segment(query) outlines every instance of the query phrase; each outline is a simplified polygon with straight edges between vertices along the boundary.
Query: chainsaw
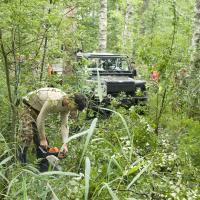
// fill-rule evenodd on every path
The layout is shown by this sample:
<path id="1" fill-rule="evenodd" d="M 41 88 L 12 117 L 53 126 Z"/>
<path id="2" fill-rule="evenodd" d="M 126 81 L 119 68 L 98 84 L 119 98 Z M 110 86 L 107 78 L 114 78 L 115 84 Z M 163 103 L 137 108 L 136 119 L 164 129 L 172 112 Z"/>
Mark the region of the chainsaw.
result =
<path id="1" fill-rule="evenodd" d="M 37 151 L 37 158 L 41 159 L 40 162 L 39 166 L 39 170 L 42 172 L 48 171 L 49 167 L 49 163 L 53 166 L 53 170 L 60 171 L 62 171 L 62 169 L 60 165 L 59 164 L 59 160 L 65 158 L 65 157 L 64 153 L 60 152 L 60 149 L 56 147 L 49 147 L 46 149 L 45 150 L 42 146 L 38 146 Z"/>
<path id="2" fill-rule="evenodd" d="M 58 147 L 49 147 L 46 149 L 42 148 L 44 147 L 39 146 L 37 151 L 37 155 L 38 154 L 40 158 L 46 158 L 48 156 L 54 156 L 60 159 L 61 159 L 65 158 L 65 154 L 63 152 L 62 153 Z"/>

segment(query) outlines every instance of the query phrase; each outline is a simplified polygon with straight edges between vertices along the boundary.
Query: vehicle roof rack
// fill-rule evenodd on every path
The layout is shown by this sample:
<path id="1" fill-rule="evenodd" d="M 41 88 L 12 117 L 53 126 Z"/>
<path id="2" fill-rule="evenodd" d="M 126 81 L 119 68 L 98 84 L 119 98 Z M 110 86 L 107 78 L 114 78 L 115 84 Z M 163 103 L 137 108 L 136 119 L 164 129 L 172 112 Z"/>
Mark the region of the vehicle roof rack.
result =
<path id="1" fill-rule="evenodd" d="M 106 53 L 83 53 L 79 52 L 81 53 L 77 53 L 77 57 L 80 58 L 84 57 L 87 58 L 119 58 L 123 57 L 125 58 L 128 56 L 120 54 Z"/>

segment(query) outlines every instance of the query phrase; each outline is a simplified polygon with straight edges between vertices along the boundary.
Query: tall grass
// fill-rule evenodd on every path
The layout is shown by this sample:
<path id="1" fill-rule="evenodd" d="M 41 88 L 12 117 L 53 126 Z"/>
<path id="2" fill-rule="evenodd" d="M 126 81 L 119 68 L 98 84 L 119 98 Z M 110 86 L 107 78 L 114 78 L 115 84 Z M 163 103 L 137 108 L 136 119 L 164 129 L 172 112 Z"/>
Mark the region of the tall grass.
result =
<path id="1" fill-rule="evenodd" d="M 129 190 L 127 189 L 131 189 L 130 188 L 140 177 L 146 170 L 147 172 L 148 167 L 152 164 L 151 163 L 150 161 L 148 164 L 144 166 L 144 167 L 133 179 L 128 185 L 126 189 Z"/>
<path id="2" fill-rule="evenodd" d="M 131 134 L 128 127 L 126 120 L 124 118 L 120 113 L 110 109 L 106 108 L 101 108 L 99 109 L 107 111 L 112 112 L 118 116 L 119 116 L 125 128 L 130 141 L 131 148 L 129 152 L 130 152 L 129 155 L 129 162 L 131 162 L 132 158 L 132 154 L 134 150 L 133 141 L 134 137 L 133 139 L 134 135 Z"/>
<path id="3" fill-rule="evenodd" d="M 104 183 L 103 189 L 104 188 L 106 188 L 108 191 L 113 200 L 119 200 L 119 199 L 112 189 L 111 189 L 107 183 Z"/>
<path id="4" fill-rule="evenodd" d="M 23 193 L 23 198 L 24 200 L 28 200 L 27 190 L 26 179 L 27 178 L 23 177 L 22 185 Z"/>
<path id="5" fill-rule="evenodd" d="M 0 162 L 0 167 L 5 164 L 13 158 L 13 156 L 10 156 L 6 158 Z M 2 155 L 2 157 L 3 157 L 3 156 Z"/>
<path id="6" fill-rule="evenodd" d="M 115 158 L 113 155 L 110 160 L 108 165 L 107 170 L 108 182 L 109 180 L 109 178 L 112 171 L 111 172 L 112 167 L 111 169 L 113 163 L 119 170 L 121 174 L 122 175 L 123 175 L 123 171 L 122 167 Z"/>
<path id="7" fill-rule="evenodd" d="M 101 82 L 100 73 L 99 75 L 99 70 L 97 67 L 97 75 L 98 85 L 97 92 L 99 99 L 100 102 L 102 102 L 103 98 L 103 94 Z"/>
<path id="8" fill-rule="evenodd" d="M 88 200 L 89 188 L 90 175 L 91 167 L 90 161 L 88 157 L 86 157 L 85 164 L 85 200 Z"/>
<path id="9" fill-rule="evenodd" d="M 49 183 L 47 183 L 47 187 L 51 190 L 53 197 L 53 199 L 51 200 L 59 200 L 59 198 L 57 196 Z"/>
<path id="10" fill-rule="evenodd" d="M 88 145 L 92 135 L 96 127 L 96 124 L 98 120 L 96 117 L 92 122 L 90 128 L 88 129 L 88 133 L 84 146 L 82 154 L 80 160 L 79 164 L 79 168 L 80 170 L 80 166 L 82 162 L 82 161 L 87 150 Z"/>

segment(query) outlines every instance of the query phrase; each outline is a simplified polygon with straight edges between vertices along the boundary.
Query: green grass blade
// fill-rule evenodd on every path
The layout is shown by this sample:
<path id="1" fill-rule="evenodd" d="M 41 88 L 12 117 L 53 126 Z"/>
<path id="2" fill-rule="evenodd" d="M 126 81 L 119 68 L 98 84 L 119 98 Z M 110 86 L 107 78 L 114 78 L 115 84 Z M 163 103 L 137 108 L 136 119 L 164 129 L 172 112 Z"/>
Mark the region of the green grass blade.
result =
<path id="1" fill-rule="evenodd" d="M 83 152 L 81 156 L 81 158 L 79 164 L 79 169 L 81 164 L 86 151 L 91 137 L 96 127 L 96 124 L 98 119 L 96 117 L 92 122 L 90 127 L 88 131 L 88 133 L 84 146 Z"/>
<path id="2" fill-rule="evenodd" d="M 37 174 L 41 173 L 40 172 L 37 168 L 32 165 L 27 165 L 27 170 Z"/>
<path id="3" fill-rule="evenodd" d="M 128 126 L 125 119 L 124 118 L 120 113 L 110 109 L 106 108 L 101 108 L 99 109 L 109 111 L 114 113 L 118 116 L 119 116 L 126 130 L 130 141 L 131 147 L 129 159 L 131 160 L 132 156 L 133 148 L 134 150 L 133 143 L 133 134 L 132 136 L 129 130 Z"/>
<path id="4" fill-rule="evenodd" d="M 23 179 L 22 184 L 23 194 L 23 198 L 24 200 L 28 200 L 27 189 L 26 180 L 24 176 Z"/>
<path id="5" fill-rule="evenodd" d="M 148 168 L 151 164 L 151 162 L 149 162 L 139 173 L 135 176 L 131 182 L 127 187 L 126 189 L 128 190 L 140 177 Z"/>
<path id="6" fill-rule="evenodd" d="M 98 85 L 97 92 L 99 99 L 100 102 L 102 102 L 103 98 L 103 93 L 102 89 L 100 76 L 98 67 L 97 70 L 97 77 Z"/>
<path id="7" fill-rule="evenodd" d="M 142 165 L 142 163 L 139 164 L 131 168 L 127 173 L 127 175 L 130 175 L 137 171 Z"/>
<path id="8" fill-rule="evenodd" d="M 109 182 L 109 178 L 111 173 L 111 166 L 113 161 L 112 158 L 109 160 L 109 163 L 107 169 L 107 174 L 108 180 Z"/>
<path id="9" fill-rule="evenodd" d="M 99 140 L 103 140 L 103 142 L 104 142 L 112 148 L 113 152 L 118 152 L 117 148 L 109 141 L 105 138 L 99 138 Z M 93 141 L 94 141 L 94 140 L 93 139 Z"/>
<path id="10" fill-rule="evenodd" d="M 144 159 L 142 158 L 137 159 L 131 166 L 133 167 L 127 171 L 125 171 L 125 175 L 130 175 L 134 173 L 136 171 L 143 165 L 145 164 Z"/>
<path id="11" fill-rule="evenodd" d="M 51 191 L 53 196 L 53 200 L 59 200 L 59 199 L 53 190 L 50 184 L 48 182 L 47 184 L 48 187 Z"/>
<path id="12" fill-rule="evenodd" d="M 0 133 L 0 142 L 3 142 L 7 145 L 6 139 L 5 138 L 1 132 Z"/>
<path id="13" fill-rule="evenodd" d="M 115 156 L 112 156 L 109 162 L 107 170 L 107 175 L 108 177 L 111 171 L 111 167 L 112 163 L 115 164 L 122 174 L 123 174 L 123 172 L 122 168 L 118 162 L 114 157 Z"/>
<path id="14" fill-rule="evenodd" d="M 123 170 L 121 166 L 115 158 L 113 158 L 113 162 L 118 168 L 121 172 L 123 175 Z"/>
<path id="15" fill-rule="evenodd" d="M 67 176 L 72 176 L 79 177 L 80 175 L 76 173 L 70 172 L 55 171 L 50 171 L 48 172 L 44 172 L 39 174 L 39 176 L 50 176 L 54 175 Z"/>
<path id="16" fill-rule="evenodd" d="M 132 139 L 128 126 L 125 119 L 124 118 L 120 113 L 110 109 L 106 108 L 101 108 L 99 109 L 104 110 L 112 112 L 119 116 L 128 134 L 130 141 L 133 141 L 130 139 Z"/>
<path id="17" fill-rule="evenodd" d="M 70 137 L 65 141 L 64 142 L 65 144 L 70 142 L 70 141 L 80 137 L 89 133 L 88 132 L 89 128 L 88 130 L 82 132 L 74 135 Z"/>
<path id="18" fill-rule="evenodd" d="M 5 164 L 12 159 L 13 156 L 10 156 L 4 159 L 4 160 L 0 162 L 0 166 Z"/>
<path id="19" fill-rule="evenodd" d="M 9 181 L 2 173 L 1 171 L 0 173 L 0 177 L 4 178 L 2 179 L 5 180 L 8 184 L 9 182 Z"/>
<path id="20" fill-rule="evenodd" d="M 29 170 L 23 169 L 21 170 L 24 172 L 25 172 L 33 177 L 37 177 L 39 175 L 37 174 L 36 174 L 33 172 Z"/>
<path id="21" fill-rule="evenodd" d="M 9 193 L 12 186 L 16 181 L 17 181 L 18 177 L 23 173 L 21 172 L 11 180 L 8 186 L 8 187 L 7 191 L 6 196 L 9 196 Z"/>
<path id="22" fill-rule="evenodd" d="M 104 183 L 105 187 L 107 188 L 109 193 L 113 200 L 119 200 L 119 198 L 117 196 L 112 190 L 107 183 Z"/>
<path id="23" fill-rule="evenodd" d="M 86 157 L 85 164 L 85 200 L 88 200 L 89 188 L 89 184 L 90 176 L 91 166 L 90 161 L 88 157 Z"/>

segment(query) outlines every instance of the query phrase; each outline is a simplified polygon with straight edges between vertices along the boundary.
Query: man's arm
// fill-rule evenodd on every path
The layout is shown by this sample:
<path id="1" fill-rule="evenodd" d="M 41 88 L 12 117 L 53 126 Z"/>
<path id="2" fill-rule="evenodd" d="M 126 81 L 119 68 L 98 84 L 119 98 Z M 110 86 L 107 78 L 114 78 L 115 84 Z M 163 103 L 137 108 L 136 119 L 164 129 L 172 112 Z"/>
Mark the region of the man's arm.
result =
<path id="1" fill-rule="evenodd" d="M 67 145 L 66 142 L 67 138 L 68 140 L 69 132 L 69 128 L 67 124 L 68 122 L 69 112 L 68 114 L 64 113 L 59 114 L 61 115 L 61 134 L 63 143 L 60 154 L 59 156 L 62 157 L 66 156 L 65 155 L 68 151 Z"/>
<path id="2" fill-rule="evenodd" d="M 67 138 L 68 140 L 69 132 L 69 128 L 67 123 L 68 123 L 69 112 L 68 114 L 64 113 L 59 114 L 61 115 L 61 134 L 63 143 L 66 142 Z"/>
<path id="3" fill-rule="evenodd" d="M 40 141 L 40 145 L 41 145 L 47 148 L 48 145 L 47 142 L 45 134 L 45 120 L 48 114 L 48 112 L 51 106 L 50 107 L 50 102 L 48 101 L 46 101 L 43 106 L 42 109 L 41 109 L 36 121 L 37 128 L 39 133 Z"/>

